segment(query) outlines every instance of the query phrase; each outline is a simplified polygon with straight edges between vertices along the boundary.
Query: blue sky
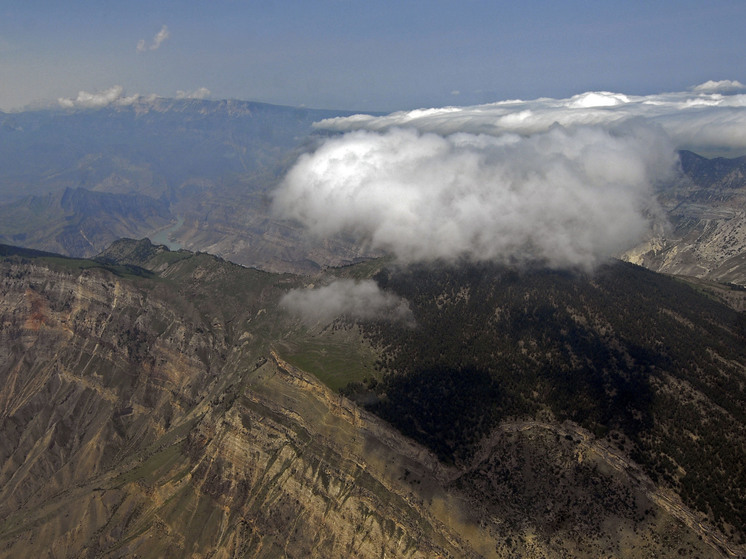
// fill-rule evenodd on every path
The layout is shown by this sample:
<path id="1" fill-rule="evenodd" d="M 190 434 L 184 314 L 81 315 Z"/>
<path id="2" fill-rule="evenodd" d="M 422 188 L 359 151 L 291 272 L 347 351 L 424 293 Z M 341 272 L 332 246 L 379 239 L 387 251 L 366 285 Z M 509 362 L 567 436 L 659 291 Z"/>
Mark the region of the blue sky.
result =
<path id="1" fill-rule="evenodd" d="M 237 98 L 300 106 L 379 111 L 450 105 L 468 105 L 513 98 L 566 97 L 589 90 L 606 90 L 638 95 L 681 90 L 708 80 L 746 80 L 746 2 L 740 1 L 537 1 L 524 3 L 474 0 L 386 1 L 331 0 L 305 1 L 149 1 L 0 1 L 0 110 L 54 102 L 61 97 L 73 98 L 82 90 L 96 93 L 121 84 L 125 94 L 173 96 L 206 88 L 212 98 Z"/>

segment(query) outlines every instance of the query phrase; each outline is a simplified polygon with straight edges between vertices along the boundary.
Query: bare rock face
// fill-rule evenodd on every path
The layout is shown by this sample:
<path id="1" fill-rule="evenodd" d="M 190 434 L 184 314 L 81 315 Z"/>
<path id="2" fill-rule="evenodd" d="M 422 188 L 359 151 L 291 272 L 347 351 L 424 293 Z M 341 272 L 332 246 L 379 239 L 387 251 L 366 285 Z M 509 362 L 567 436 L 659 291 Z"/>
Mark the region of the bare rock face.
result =
<path id="1" fill-rule="evenodd" d="M 430 452 L 285 361 L 271 347 L 293 330 L 274 307 L 280 294 L 298 280 L 237 267 L 209 256 L 160 255 L 174 260 L 155 278 L 138 269 L 99 265 L 79 260 L 4 258 L 0 268 L 0 557 L 81 557 L 638 557 L 719 556 L 726 548 L 675 500 L 668 499 L 630 462 L 572 423 L 504 423 L 489 437 L 468 465 L 445 466 Z"/>
<path id="2" fill-rule="evenodd" d="M 685 178 L 679 183 L 668 188 L 660 193 L 659 200 L 670 222 L 661 227 L 657 234 L 623 254 L 623 259 L 659 272 L 707 279 L 719 282 L 746 285 L 746 158 L 727 159 L 721 158 L 707 159 L 690 152 L 681 152 L 681 160 Z"/>

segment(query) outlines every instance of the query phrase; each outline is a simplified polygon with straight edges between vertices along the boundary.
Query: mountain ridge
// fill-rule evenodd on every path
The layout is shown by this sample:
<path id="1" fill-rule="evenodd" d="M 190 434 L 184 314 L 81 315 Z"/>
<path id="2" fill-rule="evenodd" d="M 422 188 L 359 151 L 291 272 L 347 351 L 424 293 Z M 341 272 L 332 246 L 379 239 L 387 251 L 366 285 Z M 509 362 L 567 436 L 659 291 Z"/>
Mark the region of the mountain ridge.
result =
<path id="1" fill-rule="evenodd" d="M 343 320 L 308 326 L 277 308 L 280 297 L 290 289 L 306 288 L 310 278 L 251 270 L 206 254 L 172 251 L 147 241 L 122 240 L 97 261 L 63 258 L 5 247 L 0 261 L 2 296 L 0 343 L 9 350 L 0 366 L 3 450 L 0 466 L 4 522 L 0 526 L 0 556 L 32 551 L 73 556 L 160 556 L 170 554 L 274 556 L 278 555 L 379 557 L 382 549 L 395 556 L 526 557 L 669 556 L 737 556 L 745 551 L 727 523 L 724 536 L 715 516 L 706 516 L 678 500 L 676 485 L 649 477 L 650 465 L 630 472 L 632 441 L 618 428 L 601 435 L 546 408 L 518 416 L 504 416 L 475 441 L 474 451 L 452 464 L 321 383 L 310 370 L 295 365 L 311 352 L 343 350 L 359 368 L 361 387 L 375 377 L 392 398 L 391 380 L 354 356 L 371 346 L 386 363 L 384 347 L 364 345 L 366 325 Z M 467 269 L 446 271 L 455 283 L 461 274 L 477 283 L 457 281 L 475 298 L 477 284 L 488 286 L 501 277 L 514 282 L 515 310 L 531 321 L 531 297 L 521 295 L 521 284 L 574 282 L 574 277 L 504 271 L 503 276 Z M 431 297 L 427 292 L 449 293 L 439 275 L 418 284 L 423 296 L 410 298 L 421 327 L 434 328 L 425 311 L 450 313 L 450 330 L 469 334 L 469 322 L 456 321 L 459 305 L 469 305 L 465 297 Z M 376 262 L 333 270 L 312 280 L 317 284 L 343 277 L 371 277 L 388 269 L 387 290 L 418 277 Z M 631 282 L 653 277 L 665 287 L 672 281 L 620 263 Z M 704 309 L 715 304 L 693 293 Z M 526 357 L 537 355 L 525 338 Z M 398 379 L 408 372 L 387 366 Z M 657 448 L 641 445 L 642 456 Z M 671 384 L 655 384 L 656 394 Z M 504 390 L 507 376 L 496 376 Z M 648 295 L 647 279 L 638 285 Z"/>
<path id="2" fill-rule="evenodd" d="M 650 237 L 624 253 L 622 258 L 655 271 L 738 285 L 746 285 L 746 230 L 743 225 L 746 214 L 746 157 L 708 159 L 687 151 L 681 151 L 680 156 L 684 176 L 682 180 L 659 191 L 658 200 L 667 215 L 667 222 L 659 225 Z"/>

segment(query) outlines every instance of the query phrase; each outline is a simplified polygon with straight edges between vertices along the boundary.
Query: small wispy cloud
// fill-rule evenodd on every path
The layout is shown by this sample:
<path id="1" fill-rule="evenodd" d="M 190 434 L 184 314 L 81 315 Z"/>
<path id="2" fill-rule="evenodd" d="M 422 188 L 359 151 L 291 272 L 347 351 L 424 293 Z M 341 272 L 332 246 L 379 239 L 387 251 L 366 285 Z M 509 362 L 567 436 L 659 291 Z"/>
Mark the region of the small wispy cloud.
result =
<path id="1" fill-rule="evenodd" d="M 352 280 L 337 280 L 328 285 L 316 288 L 296 289 L 287 293 L 280 301 L 281 306 L 288 311 L 301 317 L 305 324 L 328 323 L 339 317 L 346 317 L 363 320 L 378 319 L 404 323 L 413 326 L 414 320 L 408 302 L 397 295 L 383 291 L 373 280 L 356 281 Z"/>
<path id="2" fill-rule="evenodd" d="M 724 80 L 716 81 L 710 80 L 708 81 L 693 87 L 692 90 L 696 92 L 711 93 L 731 92 L 746 89 L 746 86 L 737 80 Z"/>
<path id="3" fill-rule="evenodd" d="M 211 91 L 205 87 L 201 87 L 193 91 L 177 90 L 175 98 L 178 99 L 206 99 L 211 95 Z"/>
<path id="4" fill-rule="evenodd" d="M 136 48 L 137 52 L 143 53 L 147 51 L 154 51 L 158 49 L 162 44 L 166 40 L 170 37 L 170 33 L 166 25 L 163 25 L 159 32 L 155 35 L 151 44 L 147 45 L 145 39 L 140 39 L 137 44 Z"/>

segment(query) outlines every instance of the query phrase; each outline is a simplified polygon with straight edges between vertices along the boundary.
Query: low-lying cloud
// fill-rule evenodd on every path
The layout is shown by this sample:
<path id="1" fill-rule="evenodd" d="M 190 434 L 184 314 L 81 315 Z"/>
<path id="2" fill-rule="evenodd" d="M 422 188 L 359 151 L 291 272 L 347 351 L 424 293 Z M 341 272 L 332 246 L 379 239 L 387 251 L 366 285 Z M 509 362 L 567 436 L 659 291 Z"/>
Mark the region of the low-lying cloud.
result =
<path id="1" fill-rule="evenodd" d="M 134 94 L 129 96 L 125 95 L 123 86 L 116 85 L 102 91 L 93 93 L 81 90 L 78 94 L 76 98 L 58 98 L 58 102 L 61 107 L 68 109 L 90 109 L 101 108 L 109 106 L 124 107 L 139 103 L 147 103 L 156 101 L 161 98 L 154 94 L 145 96 L 138 94 Z M 173 98 L 178 99 L 207 99 L 211 94 L 210 90 L 205 87 L 201 87 L 193 91 L 178 90 Z"/>
<path id="2" fill-rule="evenodd" d="M 449 135 L 385 126 L 382 132 L 361 130 L 330 138 L 315 151 L 300 158 L 274 194 L 274 209 L 283 216 L 297 220 L 319 237 L 351 232 L 374 249 L 390 251 L 404 262 L 437 260 L 488 260 L 509 263 L 539 262 L 552 267 L 590 269 L 608 257 L 630 247 L 648 230 L 650 217 L 656 210 L 652 186 L 672 176 L 678 157 L 662 128 L 638 121 L 615 126 L 553 126 L 532 135 L 453 133 L 458 123 L 446 121 L 441 112 L 437 121 L 448 125 Z"/>
<path id="3" fill-rule="evenodd" d="M 606 127 L 637 118 L 662 126 L 677 149 L 689 149 L 705 155 L 744 155 L 746 149 L 746 86 L 735 80 L 707 81 L 686 91 L 640 96 L 603 91 L 582 93 L 567 99 L 542 98 L 533 100 L 512 100 L 476 106 L 435 108 L 396 112 L 385 116 L 356 115 L 323 120 L 315 125 L 319 128 L 343 132 L 362 130 L 382 132 L 397 127 L 413 128 L 420 131 L 448 135 L 461 132 L 499 136 L 508 133 L 530 135 L 548 131 L 555 123 L 567 127 L 597 125 Z"/>
<path id="4" fill-rule="evenodd" d="M 743 83 L 731 80 L 705 82 L 686 91 L 643 96 L 603 91 L 587 92 L 565 99 L 512 100 L 477 106 L 432 108 L 396 112 L 385 116 L 357 115 L 322 120 L 314 126 L 341 134 L 327 138 L 315 152 L 301 156 L 274 194 L 274 210 L 281 216 L 297 220 L 320 238 L 351 232 L 371 248 L 390 251 L 404 262 L 443 259 L 487 260 L 510 263 L 535 262 L 556 268 L 590 268 L 636 244 L 660 216 L 655 200 L 655 186 L 677 178 L 679 149 L 690 149 L 704 155 L 746 153 L 746 96 Z"/>
<path id="5" fill-rule="evenodd" d="M 326 323 L 343 316 L 360 320 L 383 319 L 412 325 L 414 320 L 407 301 L 394 294 L 382 291 L 373 280 L 356 281 L 352 280 L 337 280 L 330 284 L 319 288 L 298 289 L 290 291 L 282 298 L 280 305 L 290 312 L 299 315 L 307 324 Z"/>
<path id="6" fill-rule="evenodd" d="M 207 99 L 211 95 L 211 91 L 205 87 L 201 87 L 193 91 L 177 90 L 175 98 L 178 99 L 199 99 L 197 100 Z"/>
<path id="7" fill-rule="evenodd" d="M 59 98 L 58 101 L 61 106 L 65 108 L 100 108 L 114 104 L 123 106 L 130 105 L 137 101 L 141 96 L 135 95 L 127 97 L 123 95 L 124 89 L 121 85 L 116 85 L 100 92 L 94 93 L 83 91 L 79 92 L 77 98 Z"/>

